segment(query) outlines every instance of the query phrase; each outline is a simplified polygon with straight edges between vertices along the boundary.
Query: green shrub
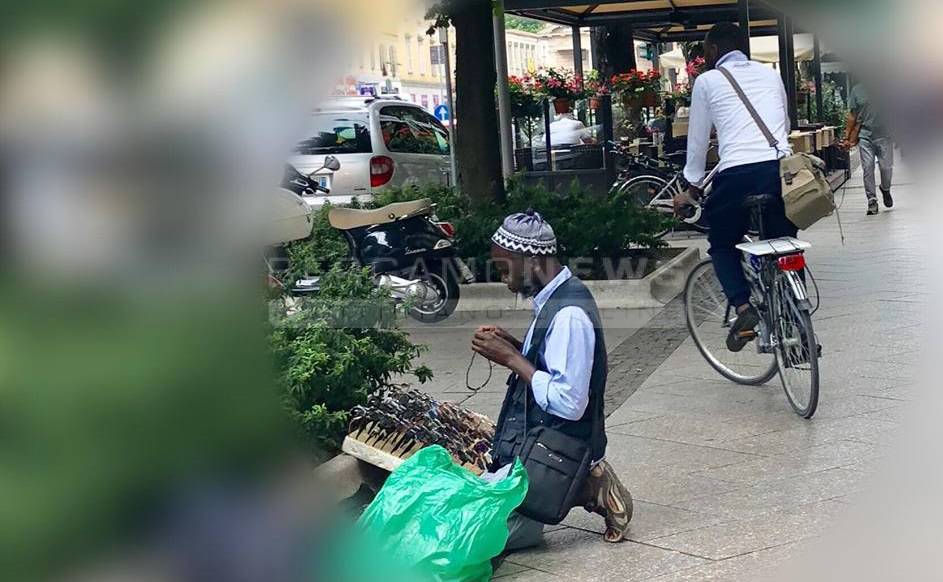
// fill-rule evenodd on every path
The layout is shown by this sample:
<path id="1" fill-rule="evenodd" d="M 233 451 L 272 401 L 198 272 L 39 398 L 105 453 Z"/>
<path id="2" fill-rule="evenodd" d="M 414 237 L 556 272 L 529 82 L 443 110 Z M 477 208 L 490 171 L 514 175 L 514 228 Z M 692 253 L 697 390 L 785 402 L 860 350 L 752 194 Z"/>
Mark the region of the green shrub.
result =
<path id="1" fill-rule="evenodd" d="M 285 246 L 286 253 L 289 261 L 289 269 L 285 277 L 285 281 L 292 281 L 310 275 L 317 275 L 329 271 L 336 265 L 346 265 L 349 261 L 349 254 L 348 245 L 342 233 L 329 225 L 328 214 L 331 208 L 330 204 L 326 204 L 312 215 L 313 221 L 312 235 L 308 239 L 293 241 Z"/>
<path id="2" fill-rule="evenodd" d="M 540 213 L 553 227 L 559 243 L 560 255 L 565 259 L 580 257 L 595 258 L 618 257 L 631 247 L 654 248 L 665 245 L 657 235 L 671 227 L 672 220 L 657 212 L 639 207 L 625 200 L 619 201 L 595 194 L 582 187 L 575 180 L 565 192 L 555 192 L 514 179 L 509 182 L 507 200 L 503 203 L 477 203 L 447 187 L 437 185 L 386 190 L 374 198 L 373 204 L 378 206 L 426 197 L 437 204 L 436 214 L 439 218 L 453 223 L 456 228 L 455 240 L 459 255 L 467 261 L 480 281 L 488 280 L 490 274 L 487 266 L 491 248 L 490 237 L 506 215 L 532 208 Z"/>
<path id="3" fill-rule="evenodd" d="M 414 366 L 413 361 L 425 348 L 412 344 L 407 333 L 395 328 L 396 307 L 386 292 L 377 288 L 368 270 L 335 267 L 321 277 L 321 290 L 318 296 L 300 299 L 295 312 L 274 317 L 270 345 L 285 407 L 303 439 L 309 443 L 317 455 L 329 454 L 339 447 L 345 433 L 350 408 L 365 402 L 368 394 L 391 383 L 393 376 L 411 373 L 422 383 L 432 376 L 425 366 Z"/>

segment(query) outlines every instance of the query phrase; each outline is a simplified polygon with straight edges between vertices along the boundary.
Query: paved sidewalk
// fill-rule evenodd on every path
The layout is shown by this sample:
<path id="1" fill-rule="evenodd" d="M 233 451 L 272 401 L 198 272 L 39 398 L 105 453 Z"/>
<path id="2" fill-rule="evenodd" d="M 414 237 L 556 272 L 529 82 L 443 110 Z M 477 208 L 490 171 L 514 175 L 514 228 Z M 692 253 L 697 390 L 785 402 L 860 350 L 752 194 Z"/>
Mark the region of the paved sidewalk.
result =
<path id="1" fill-rule="evenodd" d="M 837 222 L 828 218 L 801 236 L 815 245 L 808 257 L 821 291 L 822 306 L 813 321 L 823 347 L 821 401 L 815 418 L 805 422 L 791 411 L 777 378 L 762 388 L 741 387 L 723 380 L 703 360 L 689 338 L 672 343 L 679 330 L 670 314 L 622 312 L 606 313 L 608 342 L 619 371 L 612 375 L 608 390 L 628 399 L 607 418 L 608 458 L 637 500 L 628 542 L 612 546 L 601 541 L 602 521 L 576 508 L 562 525 L 547 529 L 544 547 L 510 555 L 495 575 L 501 582 L 554 580 L 685 581 L 759 581 L 851 506 L 871 466 L 897 431 L 902 414 L 914 391 L 922 319 L 929 297 L 922 264 L 926 246 L 920 200 L 901 168 L 894 189 L 897 207 L 867 219 L 860 174 L 849 184 L 841 214 L 846 241 L 842 247 Z M 458 400 L 466 398 L 464 379 L 472 321 L 444 327 L 412 329 L 415 340 L 432 346 L 426 360 L 440 376 L 430 390 L 441 397 Z M 501 377 L 465 403 L 485 414 L 496 415 L 504 387 Z M 472 382 L 483 380 L 488 366 L 477 360 Z M 508 327 L 519 333 L 527 323 L 525 315 Z M 656 362 L 657 368 L 645 370 L 647 362 Z M 638 334 L 650 334 L 640 343 Z"/>

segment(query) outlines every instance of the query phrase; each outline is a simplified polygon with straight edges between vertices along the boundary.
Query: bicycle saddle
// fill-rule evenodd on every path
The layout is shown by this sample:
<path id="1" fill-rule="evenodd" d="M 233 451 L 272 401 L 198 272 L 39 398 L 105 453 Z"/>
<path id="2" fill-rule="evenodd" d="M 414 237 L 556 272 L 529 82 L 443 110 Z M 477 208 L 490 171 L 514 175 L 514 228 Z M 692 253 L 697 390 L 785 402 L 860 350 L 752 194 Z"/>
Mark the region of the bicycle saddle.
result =
<path id="1" fill-rule="evenodd" d="M 757 207 L 761 208 L 770 203 L 775 201 L 778 197 L 772 194 L 760 194 L 748 196 L 744 199 L 743 206 L 747 208 Z"/>

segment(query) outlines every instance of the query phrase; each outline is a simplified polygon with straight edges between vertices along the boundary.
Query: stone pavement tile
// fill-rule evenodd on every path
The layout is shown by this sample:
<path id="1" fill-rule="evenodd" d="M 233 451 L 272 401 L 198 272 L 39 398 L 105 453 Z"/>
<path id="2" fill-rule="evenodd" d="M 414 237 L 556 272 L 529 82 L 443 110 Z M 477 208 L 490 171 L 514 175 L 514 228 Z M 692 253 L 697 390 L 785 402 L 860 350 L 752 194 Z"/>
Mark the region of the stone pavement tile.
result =
<path id="1" fill-rule="evenodd" d="M 709 384 L 707 381 L 672 385 L 672 393 L 661 392 L 656 389 L 638 392 L 626 402 L 636 409 L 662 414 L 704 415 L 723 420 L 758 411 L 769 410 L 777 410 L 784 405 L 789 409 L 780 390 L 747 388 L 730 383 L 723 383 L 722 392 L 714 393 L 702 392 L 698 389 Z"/>
<path id="2" fill-rule="evenodd" d="M 797 451 L 840 440 L 847 439 L 868 442 L 877 442 L 899 431 L 899 426 L 895 423 L 862 416 L 853 416 L 845 418 L 819 420 L 814 419 L 794 428 L 720 443 L 716 446 L 729 450 L 766 456 L 779 455 L 793 455 Z"/>
<path id="3" fill-rule="evenodd" d="M 856 457 L 842 458 L 830 458 L 826 456 L 813 456 L 806 458 L 801 458 L 782 456 L 771 456 L 752 459 L 742 462 L 698 472 L 695 475 L 738 484 L 744 486 L 785 479 L 798 475 L 813 473 L 858 462 L 860 458 Z"/>
<path id="4" fill-rule="evenodd" d="M 897 364 L 913 366 L 919 365 L 924 355 L 922 349 L 911 349 L 888 354 L 884 357 L 885 361 Z"/>
<path id="5" fill-rule="evenodd" d="M 904 422 L 908 414 L 912 413 L 916 409 L 911 406 L 911 401 L 901 400 L 891 400 L 888 402 L 895 402 L 899 405 L 891 407 L 866 413 L 862 413 L 859 417 L 872 418 L 884 421 L 898 423 Z"/>
<path id="6" fill-rule="evenodd" d="M 643 542 L 656 538 L 720 523 L 725 519 L 705 514 L 646 502 L 634 499 L 634 511 L 628 534 L 628 540 Z M 588 512 L 581 508 L 574 508 L 563 523 L 571 527 L 600 534 L 606 532 L 603 517 Z"/>
<path id="7" fill-rule="evenodd" d="M 493 573 L 492 579 L 500 579 L 505 580 L 510 576 L 523 573 L 532 570 L 526 567 L 509 562 L 505 559 Z"/>
<path id="8" fill-rule="evenodd" d="M 765 580 L 783 564 L 801 551 L 800 544 L 789 544 L 706 564 L 649 579 L 645 582 L 757 582 L 761 580 Z"/>
<path id="9" fill-rule="evenodd" d="M 844 418 L 896 407 L 898 403 L 888 400 L 872 398 L 858 394 L 838 397 L 822 396 L 814 418 L 814 422 L 826 419 Z"/>
<path id="10" fill-rule="evenodd" d="M 609 432 L 606 459 L 622 477 L 648 474 L 659 468 L 673 468 L 690 472 L 729 464 L 750 458 L 750 454 L 728 450 L 646 438 L 623 435 Z"/>
<path id="11" fill-rule="evenodd" d="M 914 366 L 906 364 L 898 364 L 886 361 L 867 360 L 858 362 L 844 369 L 845 373 L 853 377 L 858 377 L 877 378 L 896 381 L 904 379 L 908 379 L 912 380 L 916 371 Z"/>
<path id="12" fill-rule="evenodd" d="M 841 468 L 834 469 L 767 482 L 718 495 L 703 496 L 675 504 L 679 508 L 715 514 L 736 519 L 748 519 L 759 514 L 770 511 L 781 511 L 796 506 L 824 501 L 856 491 L 863 486 L 863 472 Z"/>
<path id="13" fill-rule="evenodd" d="M 706 560 L 676 552 L 628 541 L 617 544 L 606 543 L 595 533 L 569 528 L 544 535 L 546 546 L 513 554 L 507 560 L 525 566 L 558 575 L 569 580 L 635 582 L 707 563 Z"/>
<path id="14" fill-rule="evenodd" d="M 886 446 L 851 440 L 839 440 L 811 448 L 794 451 L 791 457 L 813 465 L 820 465 L 843 466 L 869 459 L 881 458 L 885 453 Z"/>
<path id="15" fill-rule="evenodd" d="M 798 507 L 791 511 L 767 512 L 747 519 L 719 524 L 651 540 L 652 545 L 716 560 L 721 560 L 785 544 L 820 535 L 824 529 L 833 524 L 837 516 L 849 508 L 844 504 L 827 501 Z"/>
<path id="16" fill-rule="evenodd" d="M 606 419 L 606 424 L 607 430 L 632 422 L 647 420 L 659 417 L 658 413 L 634 409 L 628 402 L 611 414 Z"/>
<path id="17" fill-rule="evenodd" d="M 620 476 L 635 500 L 661 505 L 671 506 L 706 495 L 715 495 L 731 492 L 743 486 L 739 484 L 720 480 L 689 472 L 685 467 L 663 467 L 626 473 L 620 471 Z M 691 507 L 690 510 L 700 511 L 699 507 Z"/>
<path id="18" fill-rule="evenodd" d="M 504 576 L 492 578 L 501 582 L 559 582 L 573 579 L 566 575 L 560 576 L 546 572 L 530 568 L 525 568 L 517 572 Z"/>
<path id="19" fill-rule="evenodd" d="M 711 446 L 724 441 L 737 439 L 757 434 L 752 426 L 745 426 L 706 416 L 691 416 L 675 414 L 659 416 L 653 419 L 641 420 L 611 428 L 610 431 L 615 433 L 659 439 L 690 444 Z M 773 429 L 764 429 L 768 432 Z"/>
<path id="20" fill-rule="evenodd" d="M 792 429 L 802 425 L 806 422 L 794 414 L 780 388 L 777 384 L 776 389 L 776 398 L 770 404 L 769 408 L 762 408 L 758 407 L 754 410 L 743 412 L 737 416 L 725 419 L 724 422 L 738 425 L 748 429 L 756 436 Z"/>

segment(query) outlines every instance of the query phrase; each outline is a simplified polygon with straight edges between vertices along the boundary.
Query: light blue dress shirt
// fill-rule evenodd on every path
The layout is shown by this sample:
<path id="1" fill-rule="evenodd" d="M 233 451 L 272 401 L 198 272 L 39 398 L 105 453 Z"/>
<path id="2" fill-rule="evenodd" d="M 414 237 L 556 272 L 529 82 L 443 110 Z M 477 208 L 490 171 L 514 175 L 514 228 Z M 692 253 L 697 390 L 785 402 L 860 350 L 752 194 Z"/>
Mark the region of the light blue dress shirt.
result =
<path id="1" fill-rule="evenodd" d="M 542 355 L 549 371 L 536 371 L 530 384 L 535 400 L 543 411 L 568 420 L 579 420 L 585 412 L 589 399 L 589 389 L 595 349 L 595 332 L 593 324 L 584 310 L 574 306 L 568 306 L 559 311 L 550 322 Z M 564 269 L 533 298 L 535 316 L 523 343 L 523 354 L 529 351 L 537 317 L 555 290 L 573 276 L 568 268 Z"/>

